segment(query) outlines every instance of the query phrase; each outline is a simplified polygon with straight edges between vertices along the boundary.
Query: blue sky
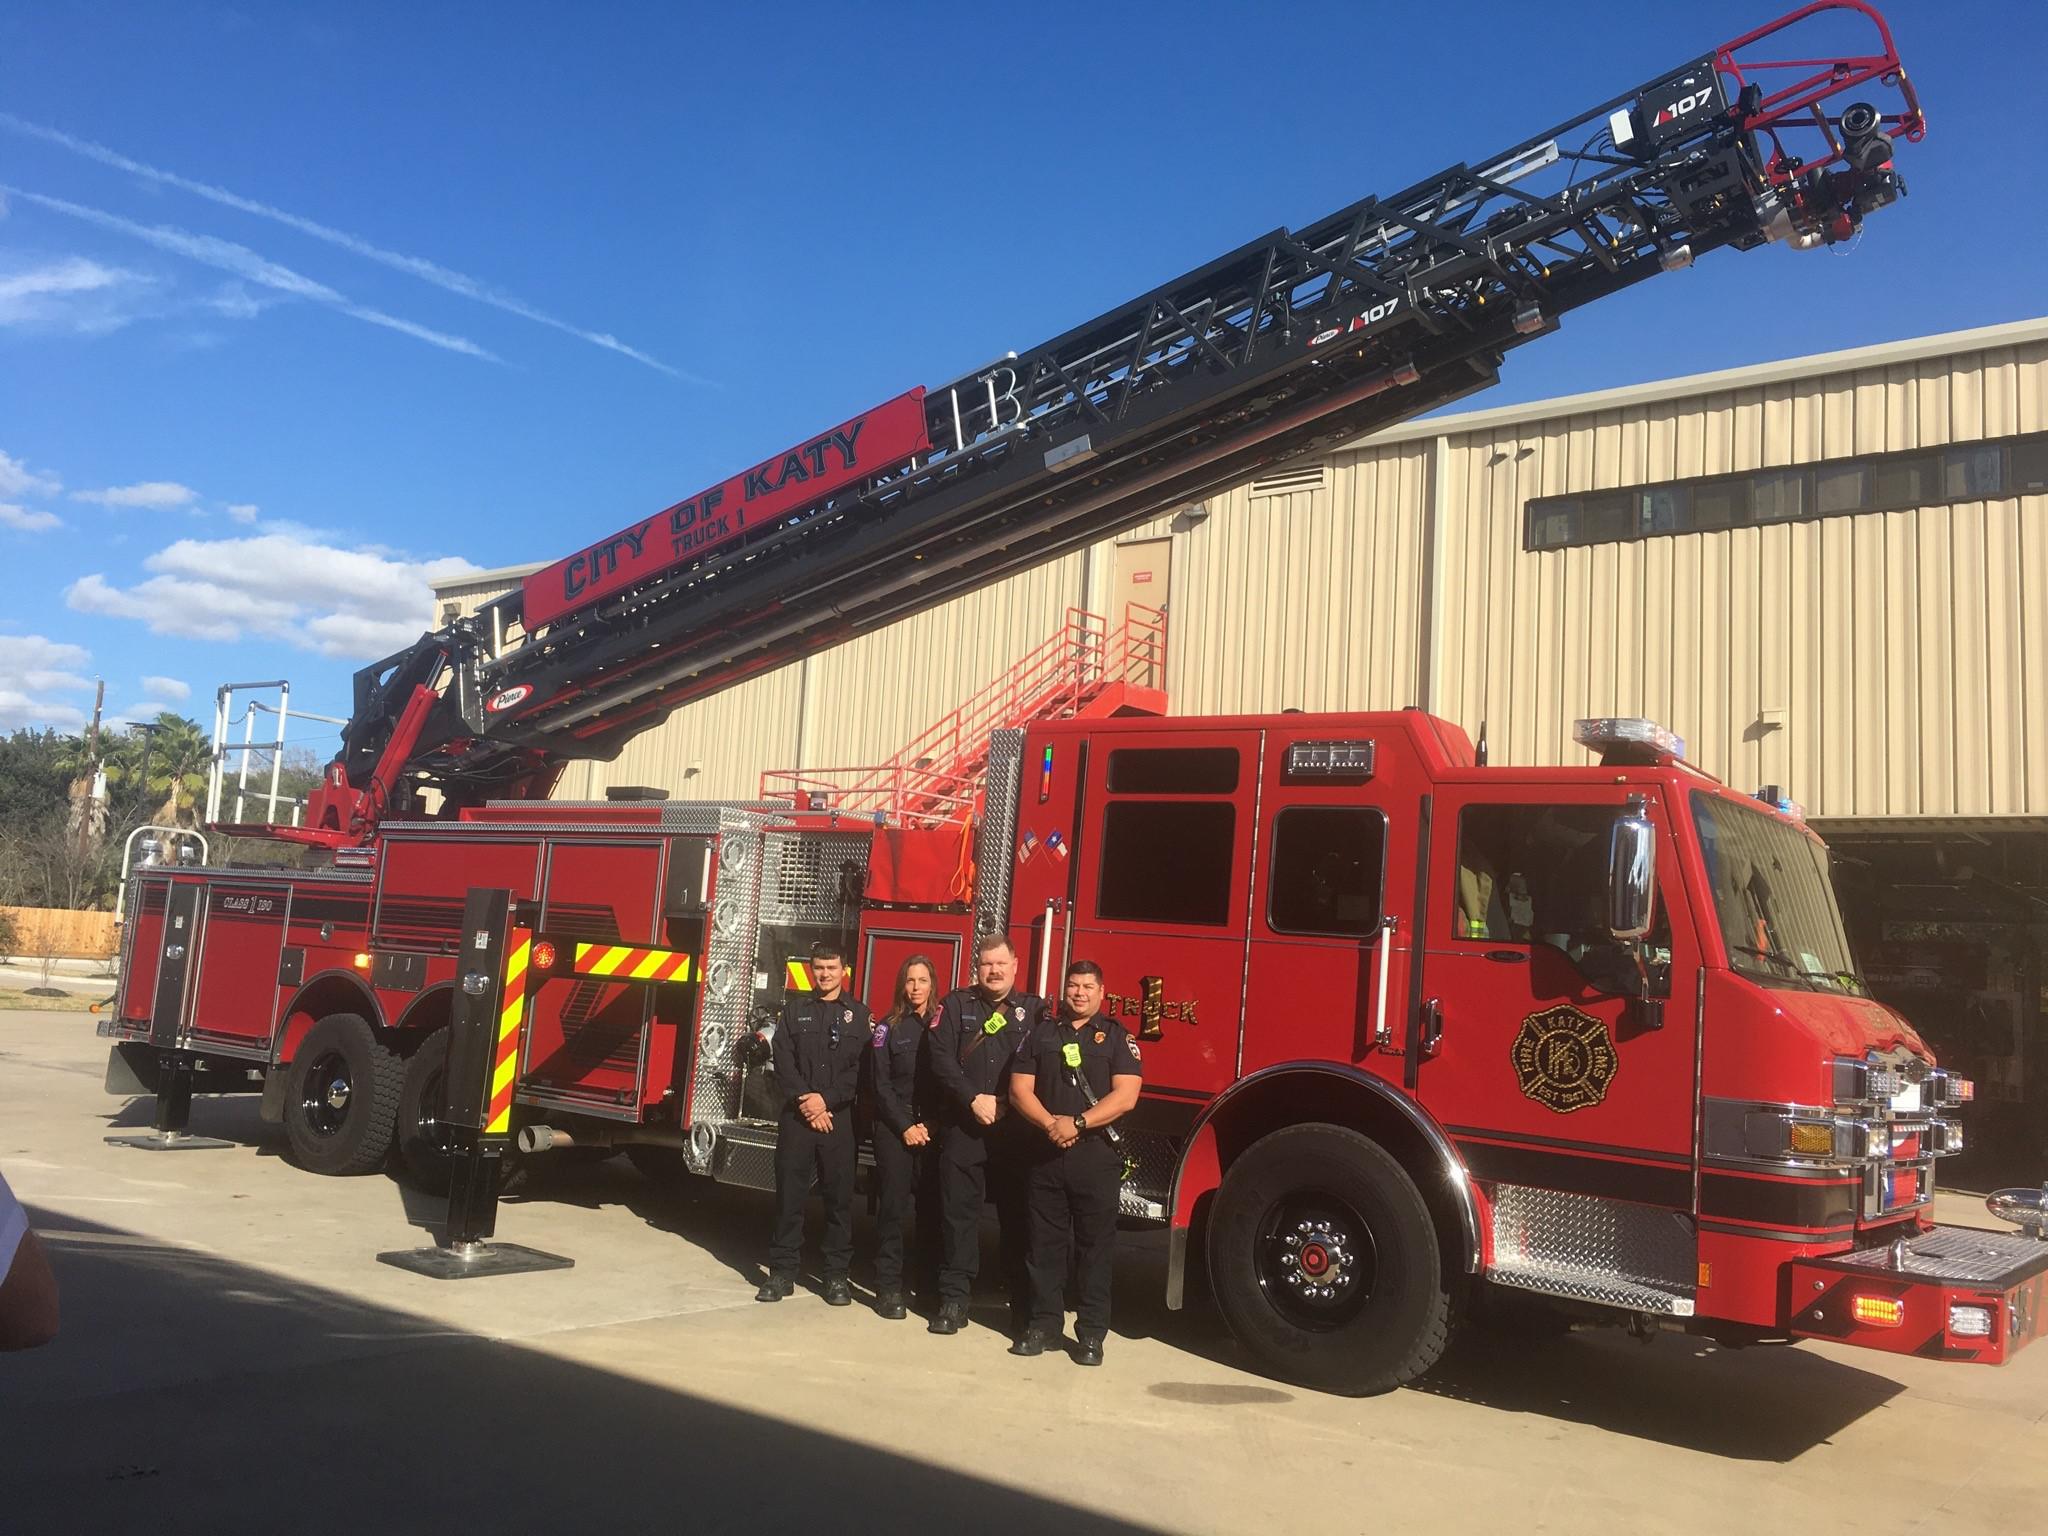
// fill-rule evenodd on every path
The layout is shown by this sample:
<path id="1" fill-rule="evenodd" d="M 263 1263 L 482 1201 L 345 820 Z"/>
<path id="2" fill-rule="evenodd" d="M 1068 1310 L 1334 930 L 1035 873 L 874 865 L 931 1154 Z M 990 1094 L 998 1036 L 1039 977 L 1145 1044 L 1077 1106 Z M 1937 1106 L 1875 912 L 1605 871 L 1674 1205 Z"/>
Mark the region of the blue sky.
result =
<path id="1" fill-rule="evenodd" d="M 1447 0 L 1424 7 L 1105 6 L 129 5 L 41 3 L 0 15 L 0 562 L 0 723 L 78 724 L 99 674 L 116 715 L 177 706 L 204 717 L 217 682 L 288 675 L 305 706 L 345 714 L 350 672 L 425 618 L 427 581 L 438 571 L 551 559 L 884 398 L 1037 342 L 1246 240 L 1508 145 L 1774 15 L 1772 0 L 1553 7 Z M 1566 318 L 1562 333 L 1515 354 L 1488 405 L 2047 313 L 2037 100 L 2048 7 L 1897 0 L 1888 8 L 1933 131 L 1899 158 L 1912 193 L 1847 252 L 1726 254 Z"/>

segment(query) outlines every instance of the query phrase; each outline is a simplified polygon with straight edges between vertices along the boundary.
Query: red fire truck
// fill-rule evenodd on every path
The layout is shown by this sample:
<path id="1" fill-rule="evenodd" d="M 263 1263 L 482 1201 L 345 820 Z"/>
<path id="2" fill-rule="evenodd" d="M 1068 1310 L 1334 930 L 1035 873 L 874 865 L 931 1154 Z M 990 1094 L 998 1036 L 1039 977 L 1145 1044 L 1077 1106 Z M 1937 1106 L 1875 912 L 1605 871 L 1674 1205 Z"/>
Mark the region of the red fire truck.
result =
<path id="1" fill-rule="evenodd" d="M 1856 0 L 1810 5 L 1501 153 L 1247 245 L 1059 338 L 934 390 L 914 390 L 535 573 L 520 589 L 360 673 L 341 748 L 299 827 L 237 827 L 311 849 L 318 869 L 144 868 L 131 885 L 108 1087 L 157 1095 L 159 1132 L 181 1137 L 192 1093 L 258 1091 L 306 1168 L 367 1173 L 397 1150 L 421 1175 L 445 1180 L 455 1021 L 487 983 L 471 961 L 470 893 L 501 892 L 521 937 L 490 974 L 507 998 L 478 1126 L 528 1148 L 624 1147 L 647 1168 L 764 1187 L 772 1183 L 772 1069 L 749 1044 L 816 937 L 844 941 L 871 1004 L 914 951 L 960 983 L 977 933 L 1006 931 L 1042 992 L 1075 956 L 1095 959 L 1147 1052 L 1147 1100 L 1126 1123 L 1125 1211 L 1169 1226 L 1171 1304 L 1198 1262 L 1238 1338 L 1275 1374 L 1340 1391 L 1382 1390 L 1428 1368 L 1462 1305 L 1489 1286 L 1731 1340 L 1817 1336 L 1951 1359 L 1999 1361 L 2033 1334 L 2048 1282 L 2048 1244 L 1930 1225 L 1934 1161 L 1960 1144 L 1952 1108 L 1969 1094 L 1856 979 L 1821 845 L 1783 808 L 1716 784 L 1646 721 L 1587 722 L 1597 767 L 1492 767 L 1458 726 L 1417 713 L 1168 719 L 1160 687 L 1164 616 L 1134 610 L 1060 638 L 1055 665 L 1008 680 L 940 763 L 912 753 L 879 770 L 767 777 L 756 801 L 707 803 L 630 790 L 591 804 L 545 799 L 567 761 L 606 756 L 682 703 L 1490 382 L 1504 354 L 1578 306 L 1719 248 L 1834 243 L 1901 193 L 1891 155 L 1925 126 L 1882 19 Z M 1847 22 L 1864 29 L 1863 52 L 1808 39 Z"/>

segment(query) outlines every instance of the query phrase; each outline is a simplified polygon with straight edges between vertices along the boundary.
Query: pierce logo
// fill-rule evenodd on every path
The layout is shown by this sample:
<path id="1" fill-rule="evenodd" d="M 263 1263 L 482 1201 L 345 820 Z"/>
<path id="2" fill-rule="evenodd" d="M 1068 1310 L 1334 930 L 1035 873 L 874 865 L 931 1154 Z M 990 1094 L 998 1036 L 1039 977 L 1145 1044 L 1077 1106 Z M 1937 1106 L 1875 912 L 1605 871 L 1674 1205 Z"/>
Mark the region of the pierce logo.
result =
<path id="1" fill-rule="evenodd" d="M 499 713 L 512 708 L 525 701 L 533 692 L 532 685 L 520 684 L 500 691 L 489 698 L 484 705 L 489 713 Z"/>

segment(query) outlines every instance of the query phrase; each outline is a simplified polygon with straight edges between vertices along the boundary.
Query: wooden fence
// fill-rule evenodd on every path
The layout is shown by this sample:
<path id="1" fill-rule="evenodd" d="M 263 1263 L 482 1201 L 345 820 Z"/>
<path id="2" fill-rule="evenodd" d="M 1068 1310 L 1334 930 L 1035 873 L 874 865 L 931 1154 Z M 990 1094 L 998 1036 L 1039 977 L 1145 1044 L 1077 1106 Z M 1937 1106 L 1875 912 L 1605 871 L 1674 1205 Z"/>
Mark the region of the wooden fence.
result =
<path id="1" fill-rule="evenodd" d="M 36 959 L 46 955 L 67 958 L 101 958 L 113 955 L 116 948 L 116 930 L 113 913 L 105 911 L 81 911 L 0 906 L 0 914 L 12 919 L 15 931 L 14 956 Z"/>

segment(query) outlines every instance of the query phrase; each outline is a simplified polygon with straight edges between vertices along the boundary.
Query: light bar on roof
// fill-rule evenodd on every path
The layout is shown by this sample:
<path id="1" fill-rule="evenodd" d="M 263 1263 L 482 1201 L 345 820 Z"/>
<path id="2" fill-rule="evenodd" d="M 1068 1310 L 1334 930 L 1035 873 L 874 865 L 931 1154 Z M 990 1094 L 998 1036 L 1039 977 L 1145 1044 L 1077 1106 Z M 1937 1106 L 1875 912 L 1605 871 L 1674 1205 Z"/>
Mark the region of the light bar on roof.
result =
<path id="1" fill-rule="evenodd" d="M 1682 760 L 1685 756 L 1685 743 L 1678 735 L 1650 720 L 1639 717 L 1602 717 L 1578 720 L 1575 724 L 1573 738 L 1578 744 L 1592 750 L 1605 753 L 1617 748 L 1633 748 L 1662 757 Z"/>

